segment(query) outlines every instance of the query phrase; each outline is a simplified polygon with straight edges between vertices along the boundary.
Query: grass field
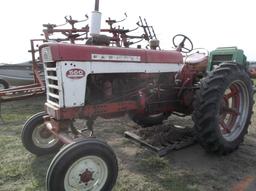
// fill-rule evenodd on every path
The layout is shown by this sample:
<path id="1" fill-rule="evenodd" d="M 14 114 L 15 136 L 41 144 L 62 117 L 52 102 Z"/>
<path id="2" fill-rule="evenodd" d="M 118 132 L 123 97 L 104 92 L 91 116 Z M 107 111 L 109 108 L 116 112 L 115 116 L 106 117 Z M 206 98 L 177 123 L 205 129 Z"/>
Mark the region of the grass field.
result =
<path id="1" fill-rule="evenodd" d="M 123 132 L 136 125 L 126 117 L 117 119 L 109 120 L 98 119 L 95 125 L 97 135 L 108 142 L 113 148 L 117 154 L 119 165 L 119 173 L 117 183 L 114 189 L 116 191 L 197 191 L 231 190 L 232 186 L 236 184 L 247 176 L 256 177 L 256 145 L 255 130 L 252 128 L 244 143 L 237 151 L 227 156 L 221 157 L 207 154 L 198 144 L 182 150 L 174 152 L 165 157 L 160 158 L 155 154 L 123 137 Z M 0 138 L 0 191 L 45 191 L 45 175 L 50 162 L 54 155 L 39 157 L 34 156 L 25 150 L 21 142 L 20 135 L 23 123 L 33 114 L 43 110 L 44 97 L 38 97 L 22 101 L 6 103 L 2 104 L 2 116 L 5 123 L 1 123 Z M 166 123 L 182 123 L 191 127 L 191 121 L 187 118 L 187 122 L 182 119 L 174 119 L 170 118 Z M 255 123 L 253 119 L 253 127 Z"/>

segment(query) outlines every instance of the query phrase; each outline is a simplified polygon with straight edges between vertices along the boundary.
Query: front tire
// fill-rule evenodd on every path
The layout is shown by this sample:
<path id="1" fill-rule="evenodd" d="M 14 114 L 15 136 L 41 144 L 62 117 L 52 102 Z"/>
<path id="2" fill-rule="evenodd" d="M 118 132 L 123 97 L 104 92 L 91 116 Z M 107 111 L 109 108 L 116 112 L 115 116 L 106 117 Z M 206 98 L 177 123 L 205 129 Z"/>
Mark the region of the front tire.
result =
<path id="1" fill-rule="evenodd" d="M 4 81 L 6 80 L 0 79 L 0 91 L 6 89 L 10 88 L 9 87 L 9 86 L 8 82 Z"/>
<path id="2" fill-rule="evenodd" d="M 39 156 L 48 154 L 55 153 L 60 149 L 63 144 L 59 139 L 52 134 L 48 130 L 45 126 L 43 117 L 47 115 L 45 112 L 39 112 L 27 120 L 23 127 L 21 135 L 22 142 L 25 148 L 30 152 L 34 154 Z"/>
<path id="3" fill-rule="evenodd" d="M 197 133 L 199 142 L 207 151 L 222 154 L 227 154 L 237 149 L 242 142 L 249 126 L 252 113 L 253 103 L 253 92 L 251 79 L 245 69 L 240 65 L 233 63 L 223 63 L 206 77 L 201 80 L 200 85 L 200 89 L 197 93 L 195 103 L 194 105 L 193 120 L 195 124 L 195 129 Z"/>
<path id="4" fill-rule="evenodd" d="M 90 139 L 81 140 L 66 146 L 58 153 L 52 161 L 48 169 L 46 178 L 47 188 L 48 191 L 58 191 L 83 190 L 98 191 L 102 190 L 107 191 L 111 191 L 116 181 L 117 176 L 118 172 L 118 166 L 116 157 L 112 149 L 105 143 L 101 141 L 94 138 L 88 138 Z"/>

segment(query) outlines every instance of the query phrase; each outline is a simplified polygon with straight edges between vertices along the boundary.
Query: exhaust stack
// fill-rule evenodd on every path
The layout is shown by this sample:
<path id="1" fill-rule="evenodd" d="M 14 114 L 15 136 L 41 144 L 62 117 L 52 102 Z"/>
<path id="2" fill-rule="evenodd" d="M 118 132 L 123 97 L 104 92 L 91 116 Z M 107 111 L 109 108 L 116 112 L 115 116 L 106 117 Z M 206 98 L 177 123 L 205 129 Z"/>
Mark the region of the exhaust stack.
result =
<path id="1" fill-rule="evenodd" d="M 95 36 L 99 35 L 100 34 L 101 24 L 101 12 L 99 12 L 99 0 L 95 0 L 95 8 L 93 12 L 92 11 L 91 19 L 90 34 L 92 37 Z"/>

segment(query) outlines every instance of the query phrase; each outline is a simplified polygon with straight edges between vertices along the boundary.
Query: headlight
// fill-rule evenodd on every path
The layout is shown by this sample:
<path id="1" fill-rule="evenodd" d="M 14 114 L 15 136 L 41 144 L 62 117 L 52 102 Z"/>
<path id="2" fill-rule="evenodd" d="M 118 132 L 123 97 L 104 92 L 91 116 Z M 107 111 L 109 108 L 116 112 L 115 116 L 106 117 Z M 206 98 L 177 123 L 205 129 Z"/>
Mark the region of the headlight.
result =
<path id="1" fill-rule="evenodd" d="M 45 47 L 43 48 L 42 48 L 41 52 L 42 60 L 44 63 L 49 62 L 53 62 L 51 51 L 50 47 Z"/>

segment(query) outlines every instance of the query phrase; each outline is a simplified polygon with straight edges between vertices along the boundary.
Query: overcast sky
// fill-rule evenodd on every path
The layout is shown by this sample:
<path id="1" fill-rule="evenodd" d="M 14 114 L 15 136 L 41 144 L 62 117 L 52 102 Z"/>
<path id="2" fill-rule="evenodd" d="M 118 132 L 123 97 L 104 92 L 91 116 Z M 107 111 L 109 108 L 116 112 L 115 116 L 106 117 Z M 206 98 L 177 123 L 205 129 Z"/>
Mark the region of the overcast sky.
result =
<path id="1" fill-rule="evenodd" d="M 153 25 L 156 33 L 161 42 L 161 47 L 165 49 L 172 49 L 172 38 L 175 34 L 180 33 L 184 34 L 191 38 L 195 47 L 208 49 L 209 51 L 221 46 L 237 46 L 244 50 L 249 60 L 256 60 L 256 50 L 255 1 L 251 0 L 216 0 L 212 1 L 208 0 L 160 0 L 156 1 L 150 0 L 100 0 L 100 10 L 102 13 L 103 21 L 109 17 L 116 19 L 122 19 L 125 11 L 128 15 L 128 19 L 124 24 L 131 27 L 130 29 L 134 28 L 139 16 L 147 18 L 149 24 Z M 42 30 L 42 23 L 54 23 L 58 24 L 63 23 L 64 19 L 63 17 L 67 15 L 72 15 L 74 19 L 82 19 L 85 14 L 90 14 L 94 7 L 94 0 L 76 0 L 72 1 L 64 0 L 45 0 L 41 1 L 35 0 L 10 0 L 6 1 L 2 1 L 0 7 L 0 19 L 1 23 L 0 42 L 0 62 L 15 63 L 29 60 L 31 56 L 27 51 L 30 47 L 29 40 L 32 38 L 39 38 Z"/>

